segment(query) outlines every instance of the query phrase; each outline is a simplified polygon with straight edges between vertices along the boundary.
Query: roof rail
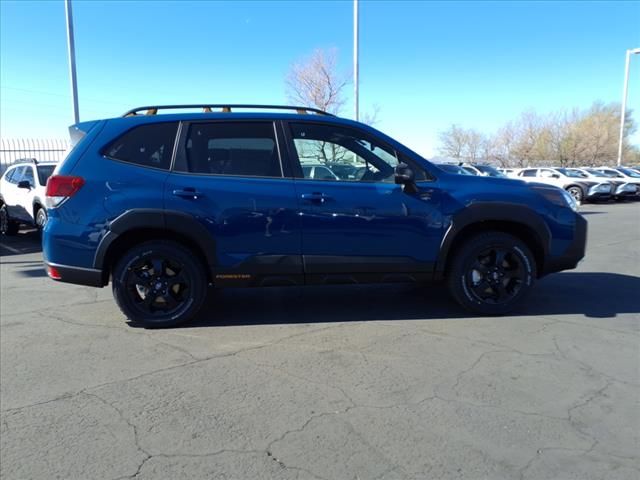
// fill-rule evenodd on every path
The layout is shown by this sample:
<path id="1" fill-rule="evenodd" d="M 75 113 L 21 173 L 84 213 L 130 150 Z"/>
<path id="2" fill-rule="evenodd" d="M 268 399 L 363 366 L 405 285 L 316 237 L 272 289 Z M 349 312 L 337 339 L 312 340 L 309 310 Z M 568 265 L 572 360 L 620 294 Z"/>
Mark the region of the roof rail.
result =
<path id="1" fill-rule="evenodd" d="M 36 165 L 38 164 L 38 163 L 37 159 L 33 158 L 21 158 L 14 160 L 13 164 L 19 164 L 32 163 Z"/>
<path id="2" fill-rule="evenodd" d="M 314 113 L 320 115 L 335 116 L 325 111 L 311 107 L 295 106 L 271 105 L 235 104 L 187 104 L 185 105 L 168 105 L 146 106 L 135 108 L 126 112 L 121 116 L 126 117 L 142 115 L 156 115 L 159 110 L 194 109 L 202 109 L 202 113 L 212 113 L 214 109 L 221 109 L 221 112 L 228 113 L 232 112 L 232 109 L 275 110 L 293 110 L 300 114 Z"/>

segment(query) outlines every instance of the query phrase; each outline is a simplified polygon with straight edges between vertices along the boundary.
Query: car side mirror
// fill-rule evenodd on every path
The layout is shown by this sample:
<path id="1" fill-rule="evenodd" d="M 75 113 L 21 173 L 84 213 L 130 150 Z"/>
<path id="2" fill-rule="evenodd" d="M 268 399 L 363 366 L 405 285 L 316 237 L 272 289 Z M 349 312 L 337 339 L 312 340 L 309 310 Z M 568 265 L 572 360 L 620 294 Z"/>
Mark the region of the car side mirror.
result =
<path id="1" fill-rule="evenodd" d="M 29 181 L 27 180 L 22 180 L 17 184 L 18 188 L 31 189 L 31 185 Z"/>
<path id="2" fill-rule="evenodd" d="M 417 188 L 415 182 L 415 174 L 413 170 L 405 163 L 400 163 L 395 167 L 394 179 L 396 184 L 403 185 L 405 192 L 409 193 L 413 193 L 417 192 Z"/>
<path id="3" fill-rule="evenodd" d="M 552 173 L 551 178 L 558 179 L 560 178 L 560 175 L 558 174 L 553 174 Z"/>

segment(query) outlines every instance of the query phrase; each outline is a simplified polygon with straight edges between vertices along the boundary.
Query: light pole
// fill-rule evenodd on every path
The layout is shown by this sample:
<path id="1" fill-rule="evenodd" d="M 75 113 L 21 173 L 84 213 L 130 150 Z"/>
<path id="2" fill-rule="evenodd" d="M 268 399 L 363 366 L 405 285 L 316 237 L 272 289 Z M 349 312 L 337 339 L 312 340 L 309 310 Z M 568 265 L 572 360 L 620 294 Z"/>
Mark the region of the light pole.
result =
<path id="1" fill-rule="evenodd" d="M 622 102 L 621 111 L 620 131 L 619 142 L 618 154 L 617 161 L 617 165 L 620 166 L 622 162 L 623 139 L 624 137 L 624 128 L 626 112 L 626 106 L 628 87 L 629 74 L 630 58 L 632 54 L 640 54 L 640 48 L 633 49 L 626 50 L 625 73 Z"/>
<path id="2" fill-rule="evenodd" d="M 353 14 L 354 28 L 353 26 L 354 36 L 353 68 L 354 70 L 354 100 L 355 120 L 359 121 L 359 58 L 358 60 L 359 52 L 359 23 L 358 0 L 354 0 L 353 8 L 354 8 Z"/>
<path id="3" fill-rule="evenodd" d="M 75 48 L 73 24 L 71 0 L 65 0 L 66 23 L 67 31 L 69 66 L 71 86 L 72 101 L 74 120 L 75 124 L 79 123 L 79 110 L 77 92 L 77 84 L 75 58 Z"/>

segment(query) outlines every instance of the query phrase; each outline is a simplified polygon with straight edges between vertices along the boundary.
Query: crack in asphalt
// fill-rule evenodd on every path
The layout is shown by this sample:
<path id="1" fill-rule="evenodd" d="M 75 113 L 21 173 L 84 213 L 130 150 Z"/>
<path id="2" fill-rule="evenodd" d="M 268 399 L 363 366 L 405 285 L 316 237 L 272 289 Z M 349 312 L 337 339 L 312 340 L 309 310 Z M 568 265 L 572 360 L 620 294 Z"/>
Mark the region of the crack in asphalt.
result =
<path id="1" fill-rule="evenodd" d="M 230 352 L 217 354 L 172 366 L 165 367 L 140 374 L 129 378 L 116 380 L 86 387 L 76 392 L 68 392 L 52 399 L 12 408 L 8 409 L 0 410 L 3 413 L 9 413 L 62 400 L 71 398 L 91 390 L 98 389 L 120 383 L 127 383 L 149 376 L 199 364 L 218 359 L 232 357 L 249 351 L 267 348 L 297 337 L 315 333 L 337 327 L 344 325 L 336 323 L 325 327 L 289 335 L 271 342 L 255 345 Z"/>

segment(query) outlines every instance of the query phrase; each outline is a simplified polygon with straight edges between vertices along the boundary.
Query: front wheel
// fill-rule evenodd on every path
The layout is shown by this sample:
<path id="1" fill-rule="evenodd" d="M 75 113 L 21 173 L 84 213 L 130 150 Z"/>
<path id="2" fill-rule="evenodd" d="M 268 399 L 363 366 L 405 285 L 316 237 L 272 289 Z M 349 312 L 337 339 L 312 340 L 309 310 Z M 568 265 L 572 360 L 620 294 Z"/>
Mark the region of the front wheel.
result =
<path id="1" fill-rule="evenodd" d="M 152 241 L 135 246 L 124 255 L 116 265 L 113 272 L 113 294 L 118 305 L 122 311 L 132 322 L 148 328 L 162 328 L 171 327 L 186 322 L 198 313 L 206 297 L 207 283 L 206 273 L 197 256 L 177 243 L 166 241 Z"/>
<path id="2" fill-rule="evenodd" d="M 16 235 L 19 230 L 19 224 L 11 219 L 9 216 L 8 211 L 6 204 L 2 204 L 0 207 L 0 234 L 9 236 Z"/>
<path id="3" fill-rule="evenodd" d="M 567 189 L 567 191 L 574 199 L 578 204 L 582 203 L 584 196 L 584 194 L 582 188 L 578 186 L 572 186 Z"/>
<path id="4" fill-rule="evenodd" d="M 453 298 L 466 309 L 474 313 L 490 315 L 500 315 L 508 313 L 524 299 L 533 286 L 536 276 L 536 266 L 534 258 L 528 247 L 519 239 L 511 235 L 499 232 L 488 232 L 471 238 L 452 254 L 455 255 L 447 274 L 448 287 Z"/>

